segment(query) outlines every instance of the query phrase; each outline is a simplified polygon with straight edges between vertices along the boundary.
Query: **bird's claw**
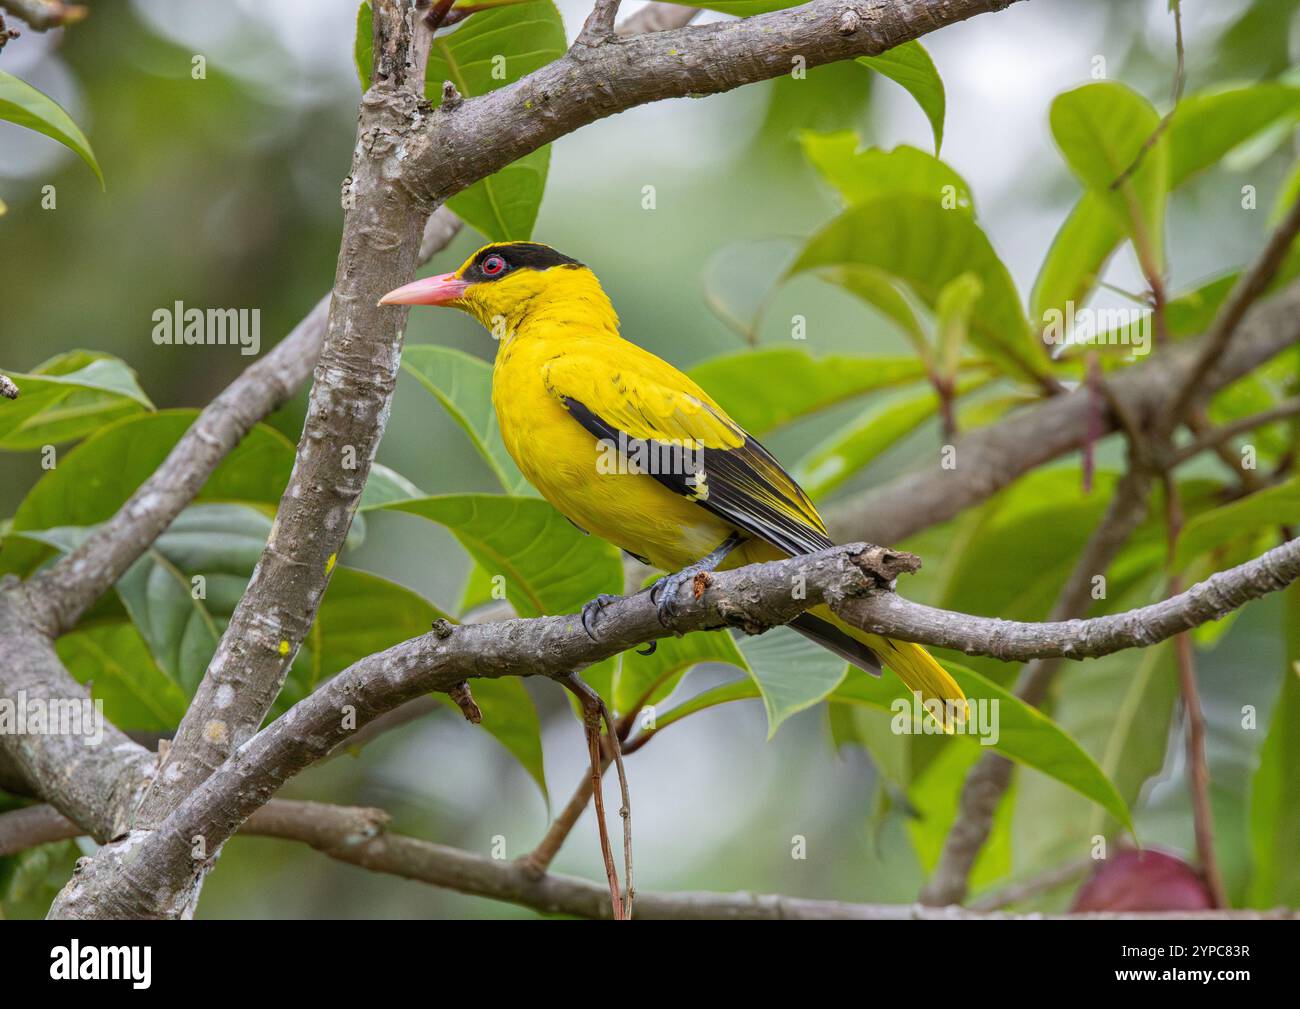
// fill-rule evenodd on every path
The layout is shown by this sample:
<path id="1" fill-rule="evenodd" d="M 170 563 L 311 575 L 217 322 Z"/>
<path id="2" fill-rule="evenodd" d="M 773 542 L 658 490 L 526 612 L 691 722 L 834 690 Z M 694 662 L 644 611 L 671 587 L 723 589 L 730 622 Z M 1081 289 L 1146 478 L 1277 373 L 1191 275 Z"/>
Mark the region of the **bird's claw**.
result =
<path id="1" fill-rule="evenodd" d="M 583 605 L 580 618 L 584 629 L 592 641 L 597 640 L 594 628 L 594 623 L 601 610 L 619 597 L 611 594 L 600 594 Z"/>
<path id="2" fill-rule="evenodd" d="M 673 620 L 678 616 L 680 609 L 677 599 L 677 592 L 681 585 L 694 577 L 695 572 L 691 567 L 666 575 L 654 583 L 651 588 L 651 601 L 655 602 L 659 621 L 665 628 L 671 628 Z"/>

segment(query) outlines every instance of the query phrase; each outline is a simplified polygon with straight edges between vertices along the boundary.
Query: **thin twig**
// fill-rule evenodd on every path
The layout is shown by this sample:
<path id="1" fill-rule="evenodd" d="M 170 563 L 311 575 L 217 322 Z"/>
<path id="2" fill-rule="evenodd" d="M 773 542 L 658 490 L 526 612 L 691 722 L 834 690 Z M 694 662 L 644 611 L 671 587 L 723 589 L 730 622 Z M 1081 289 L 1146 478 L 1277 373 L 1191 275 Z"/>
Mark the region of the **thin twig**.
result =
<path id="1" fill-rule="evenodd" d="M 1248 270 L 1239 279 L 1218 313 L 1207 335 L 1200 345 L 1195 361 L 1169 400 L 1156 430 L 1165 432 L 1172 431 L 1182 417 L 1191 401 L 1204 392 L 1203 383 L 1223 355 L 1248 310 L 1268 288 L 1279 270 L 1300 230 L 1300 196 L 1296 197 L 1285 217 L 1272 234 L 1264 250 Z"/>
<path id="2" fill-rule="evenodd" d="M 593 9 L 576 39 L 574 45 L 588 47 L 608 42 L 615 37 L 615 22 L 620 4 L 620 0 L 596 0 Z"/>
<path id="3" fill-rule="evenodd" d="M 1186 746 L 1195 836 L 1200 864 L 1216 908 L 1229 907 L 1226 889 L 1216 855 L 1215 835 L 1210 790 L 1210 778 L 1206 748 L 1205 720 L 1196 677 L 1194 655 L 1190 633 L 1182 632 L 1173 638 L 1186 723 Z M 1177 547 L 1183 526 L 1183 514 L 1178 486 L 1171 474 L 1167 471 L 1163 478 L 1169 566 L 1167 594 L 1173 597 L 1182 591 L 1181 577 L 1175 566 Z"/>
<path id="4" fill-rule="evenodd" d="M 631 806 L 630 791 L 625 770 L 618 728 L 603 698 L 598 693 L 596 697 L 603 718 L 619 781 L 621 800 L 620 814 L 623 826 L 625 889 L 622 916 L 628 919 L 632 918 L 632 908 L 634 897 Z M 597 769 L 596 780 L 601 780 L 604 767 L 603 761 Z"/>
<path id="5" fill-rule="evenodd" d="M 1286 400 L 1269 409 L 1205 431 L 1193 441 L 1177 449 L 1171 459 L 1175 465 L 1182 464 L 1208 450 L 1213 449 L 1241 435 L 1300 414 L 1300 397 Z"/>
<path id="6" fill-rule="evenodd" d="M 591 783 L 600 847 L 609 886 L 614 920 L 626 919 L 626 904 L 620 897 L 619 884 L 609 837 L 604 802 L 602 779 L 605 764 L 600 740 L 602 719 L 607 711 L 600 695 L 570 671 L 559 681 L 576 696 L 583 710 L 583 721 L 589 757 Z"/>
<path id="7" fill-rule="evenodd" d="M 1255 470 L 1246 467 L 1243 461 L 1228 444 L 1220 441 L 1211 445 L 1211 449 L 1217 456 L 1236 476 L 1244 493 L 1253 493 L 1263 487 L 1263 480 Z M 1187 427 L 1192 434 L 1199 437 L 1212 431 L 1212 424 L 1203 407 L 1189 408 L 1184 419 Z M 1172 447 L 1168 447 L 1169 466 L 1173 464 L 1174 453 Z"/>
<path id="8" fill-rule="evenodd" d="M 1096 863 L 1090 858 L 1082 858 L 1061 864 L 1029 879 L 1014 883 L 971 902 L 968 906 L 973 911 L 986 912 L 999 910 L 1025 901 L 1044 893 L 1052 891 L 1079 878 L 1089 871 Z"/>
<path id="9" fill-rule="evenodd" d="M 0 0 L 0 8 L 7 11 L 22 20 L 34 31 L 41 32 L 82 21 L 88 14 L 90 9 L 82 5 L 64 3 L 59 0 Z"/>
<path id="10" fill-rule="evenodd" d="M 970 875 L 981 850 L 990 836 L 996 811 L 1011 782 L 1014 763 L 1000 755 L 991 753 L 983 755 L 968 775 L 960 793 L 957 817 L 945 840 L 936 868 L 919 896 L 923 903 L 939 906 L 963 902 L 968 891 Z M 1094 577 L 1102 576 L 1145 517 L 1152 476 L 1130 441 L 1130 464 L 1115 490 L 1106 512 L 1091 536 L 1059 592 L 1050 615 L 1055 621 L 1083 616 L 1092 605 L 1091 588 Z M 1041 705 L 1060 666 L 1059 660 L 1031 660 L 1019 674 L 1015 689 L 1015 695 L 1034 707 Z"/>
<path id="11" fill-rule="evenodd" d="M 1147 154 L 1169 127 L 1183 93 L 1185 80 L 1185 54 L 1181 15 L 1180 0 L 1172 0 L 1171 6 L 1175 22 L 1176 67 L 1173 86 L 1172 107 L 1169 113 L 1164 116 L 1143 144 L 1130 164 L 1111 184 L 1111 190 L 1119 190 L 1136 172 Z"/>
<path id="12" fill-rule="evenodd" d="M 505 862 L 388 830 L 388 814 L 378 809 L 274 799 L 251 815 L 240 834 L 299 842 L 339 862 L 461 893 L 510 903 L 546 914 L 598 919 L 611 917 L 611 907 L 605 887 L 587 880 L 559 874 L 535 875 L 517 862 Z M 1295 920 L 1300 912 L 1285 909 L 1205 912 L 1128 912 L 1049 916 L 977 911 L 956 907 L 932 908 L 914 904 L 858 904 L 774 894 L 691 891 L 642 893 L 637 904 L 638 919 L 780 920 L 799 919 L 836 920 L 999 920 L 1057 918 L 1147 920 L 1215 919 L 1220 920 Z M 77 836 L 77 827 L 64 819 L 57 832 L 37 840 L 48 842 Z M 0 837 L 5 834 L 5 821 L 15 813 L 0 814 Z"/>

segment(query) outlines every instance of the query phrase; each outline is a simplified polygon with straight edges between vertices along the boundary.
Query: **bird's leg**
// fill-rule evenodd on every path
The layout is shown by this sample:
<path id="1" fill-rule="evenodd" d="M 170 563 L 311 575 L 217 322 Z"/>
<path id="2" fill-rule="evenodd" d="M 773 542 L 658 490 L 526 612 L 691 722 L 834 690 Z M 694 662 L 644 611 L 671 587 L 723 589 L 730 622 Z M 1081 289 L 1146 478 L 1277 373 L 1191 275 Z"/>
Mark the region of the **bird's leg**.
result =
<path id="1" fill-rule="evenodd" d="M 684 568 L 677 572 L 666 575 L 654 583 L 651 588 L 651 600 L 657 602 L 657 610 L 660 622 L 666 627 L 670 626 L 672 618 L 676 616 L 679 607 L 676 598 L 677 592 L 681 585 L 693 579 L 700 573 L 715 571 L 718 567 L 735 548 L 743 542 L 744 538 L 738 534 L 731 534 L 725 541 L 699 561 Z"/>
<path id="2" fill-rule="evenodd" d="M 576 696 L 584 712 L 584 726 L 590 762 L 594 802 L 601 849 L 609 884 L 613 916 L 615 920 L 631 919 L 633 901 L 630 798 L 617 730 L 608 708 L 603 699 L 574 672 L 570 672 L 559 681 Z M 618 773 L 623 803 L 622 807 L 626 892 L 620 900 L 618 879 L 609 839 L 604 806 L 602 782 L 603 765 L 600 728 L 602 719 L 606 727 Z"/>

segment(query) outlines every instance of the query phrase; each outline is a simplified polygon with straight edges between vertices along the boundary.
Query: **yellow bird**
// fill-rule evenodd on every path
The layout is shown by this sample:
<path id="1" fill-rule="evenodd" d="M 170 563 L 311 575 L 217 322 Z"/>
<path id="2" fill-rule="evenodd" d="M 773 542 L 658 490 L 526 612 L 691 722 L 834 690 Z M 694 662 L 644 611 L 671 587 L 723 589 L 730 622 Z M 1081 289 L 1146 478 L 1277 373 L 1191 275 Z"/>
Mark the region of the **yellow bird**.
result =
<path id="1" fill-rule="evenodd" d="M 388 293 L 380 304 L 453 306 L 474 316 L 498 338 L 492 396 L 504 444 L 526 478 L 570 521 L 668 574 L 653 589 L 665 624 L 672 615 L 677 588 L 694 574 L 817 551 L 833 545 L 812 502 L 769 452 L 684 373 L 619 334 L 619 318 L 592 270 L 541 243 L 512 242 L 485 245 L 453 273 L 421 279 Z M 877 676 L 883 663 L 926 701 L 949 702 L 958 721 L 965 717 L 965 697 L 959 686 L 922 646 L 873 635 L 844 623 L 823 604 L 791 621 L 793 629 Z M 611 597 L 600 597 L 583 608 L 583 624 L 594 637 L 593 622 Z"/>

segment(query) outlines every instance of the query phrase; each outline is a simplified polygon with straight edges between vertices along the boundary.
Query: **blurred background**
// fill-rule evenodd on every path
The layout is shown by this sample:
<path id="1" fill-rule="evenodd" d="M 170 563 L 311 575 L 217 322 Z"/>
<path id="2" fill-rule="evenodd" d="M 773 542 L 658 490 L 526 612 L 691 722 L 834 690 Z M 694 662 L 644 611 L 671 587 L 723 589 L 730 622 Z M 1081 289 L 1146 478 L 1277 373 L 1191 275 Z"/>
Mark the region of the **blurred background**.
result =
<path id="1" fill-rule="evenodd" d="M 151 312 L 173 304 L 259 308 L 264 353 L 298 321 L 332 282 L 341 221 L 338 190 L 350 164 L 359 88 L 352 61 L 356 0 L 90 2 L 91 17 L 68 31 L 26 32 L 0 53 L 0 66 L 59 100 L 90 138 L 107 180 L 106 193 L 69 151 L 40 135 L 0 122 L 0 355 L 5 370 L 27 371 L 58 352 L 80 347 L 123 357 L 157 406 L 203 406 L 249 363 L 232 348 L 154 346 Z M 815 90 L 783 80 L 704 100 L 669 101 L 604 120 L 556 142 L 535 237 L 593 266 L 622 316 L 624 334 L 683 368 L 745 344 L 723 315 L 743 315 L 758 304 L 772 276 L 761 248 L 806 236 L 835 212 L 836 202 L 801 160 L 797 130 L 855 128 L 868 144 L 931 147 L 929 124 L 902 88 L 852 65 L 819 72 Z M 638 887 L 744 889 L 856 900 L 911 901 L 922 879 L 900 815 L 874 816 L 874 772 L 862 752 L 831 747 L 824 705 L 792 718 L 770 742 L 761 705 L 748 701 L 689 720 L 628 762 L 636 814 Z M 943 157 L 970 182 L 983 225 L 1026 296 L 1042 257 L 1078 192 L 1046 129 L 1048 104 L 1058 92 L 1090 80 L 1096 62 L 1167 110 L 1174 64 L 1173 25 L 1163 0 L 1033 0 L 925 38 L 948 90 Z M 296 778 L 285 795 L 387 808 L 401 831 L 484 853 L 499 834 L 512 857 L 531 847 L 547 825 L 548 809 L 530 778 L 488 735 L 442 712 Z M 201 917 L 529 916 L 529 912 L 356 870 L 286 842 L 236 838 L 205 889 Z M 1169 214 L 1173 290 L 1250 259 L 1261 243 L 1265 216 L 1239 213 L 1241 185 L 1254 184 L 1268 207 L 1286 164 L 1247 149 L 1174 195 Z M 1292 64 L 1297 0 L 1184 2 L 1188 90 L 1225 79 L 1258 80 Z M 379 458 L 429 493 L 496 489 L 477 453 L 436 402 L 403 373 Z M 757 331 L 758 343 L 787 342 L 791 315 L 806 315 L 811 352 L 907 353 L 897 332 L 842 292 L 806 277 L 774 291 Z M 454 538 L 406 515 L 370 516 L 366 542 L 347 562 L 393 578 L 453 610 L 470 565 Z M 1276 610 L 1268 600 L 1247 610 L 1227 644 L 1201 660 L 1208 695 L 1246 664 L 1281 669 Z M 586 765 L 581 733 L 557 687 L 529 683 L 544 719 L 544 745 L 553 806 L 563 805 Z M 495 345 L 474 323 L 456 313 L 413 312 L 406 340 L 451 345 L 490 360 Z M 1149 837 L 1192 852 L 1177 746 L 1170 749 L 1168 804 L 1147 810 Z M 40 475 L 38 454 L 0 454 L 0 503 L 8 516 Z M 557 870 L 599 878 L 594 825 L 587 814 L 556 861 Z M 927 426 L 885 455 L 840 493 L 898 474 L 938 432 Z M 848 418 L 833 409 L 779 433 L 768 447 L 790 457 Z M 428 269 L 452 270 L 481 240 L 467 229 Z M 306 400 L 303 394 L 269 421 L 296 441 Z M 1106 279 L 1122 289 L 1142 287 L 1128 252 L 1118 255 Z M 590 5 L 559 0 L 571 38 Z M 57 186 L 57 210 L 40 208 L 41 186 Z M 807 859 L 791 859 L 792 836 L 807 837 Z M 193 55 L 207 58 L 206 80 L 190 77 Z M 656 209 L 642 209 L 644 186 L 655 186 Z M 1233 789 L 1232 768 L 1221 768 L 1215 784 Z M 709 670 L 695 671 L 692 690 L 710 682 Z"/>

